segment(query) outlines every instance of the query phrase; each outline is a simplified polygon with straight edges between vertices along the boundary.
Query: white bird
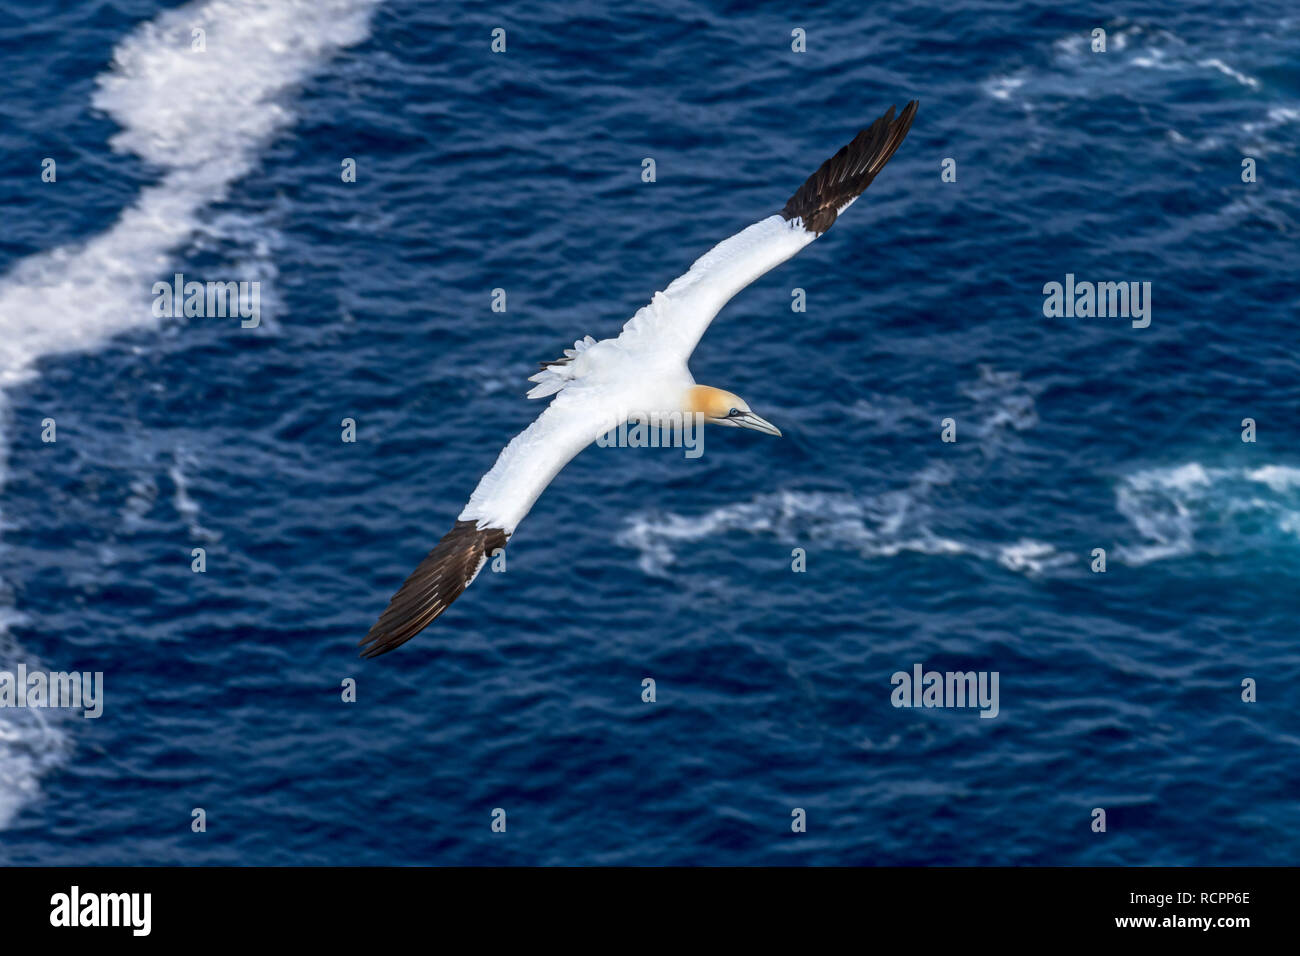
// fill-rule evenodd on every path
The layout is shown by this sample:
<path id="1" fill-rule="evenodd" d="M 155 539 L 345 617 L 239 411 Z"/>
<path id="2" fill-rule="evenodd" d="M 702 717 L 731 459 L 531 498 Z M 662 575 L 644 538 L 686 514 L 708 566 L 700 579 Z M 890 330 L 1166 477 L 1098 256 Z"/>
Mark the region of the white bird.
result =
<path id="1" fill-rule="evenodd" d="M 916 114 L 917 102 L 912 100 L 895 119 L 893 107 L 828 160 L 795 192 L 780 213 L 763 219 L 715 246 L 626 323 L 618 337 L 597 341 L 587 335 L 560 359 L 543 363 L 528 398 L 555 397 L 547 409 L 507 445 L 480 481 L 452 528 L 406 580 L 362 642 L 364 658 L 384 654 L 409 640 L 436 618 L 470 585 L 488 559 L 499 551 L 552 479 L 584 448 L 622 422 L 693 415 L 716 424 L 747 428 L 778 436 L 780 430 L 753 412 L 744 400 L 730 392 L 695 383 L 687 364 L 694 348 L 719 310 L 740 290 L 796 253 L 827 230 L 869 185 L 900 146 Z"/>

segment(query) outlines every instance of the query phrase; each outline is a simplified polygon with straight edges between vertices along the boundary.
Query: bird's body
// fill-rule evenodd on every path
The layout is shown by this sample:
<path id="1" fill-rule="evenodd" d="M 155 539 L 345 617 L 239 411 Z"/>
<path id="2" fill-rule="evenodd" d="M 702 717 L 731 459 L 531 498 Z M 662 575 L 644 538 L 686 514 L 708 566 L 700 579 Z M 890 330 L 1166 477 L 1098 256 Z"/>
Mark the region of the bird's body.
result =
<path id="1" fill-rule="evenodd" d="M 892 109 L 820 167 L 790 199 L 780 214 L 768 216 L 715 246 L 630 319 L 617 337 L 597 341 L 588 336 L 533 376 L 529 398 L 555 397 L 540 416 L 504 448 L 493 467 L 482 477 L 454 525 L 401 587 L 363 642 L 363 656 L 383 654 L 413 637 L 458 597 L 513 532 L 549 483 L 580 451 L 623 422 L 694 415 L 709 422 L 781 434 L 735 394 L 695 383 L 687 365 L 691 354 L 715 315 L 739 290 L 795 254 L 829 228 L 838 214 L 852 204 L 901 144 L 915 114 L 916 102 L 911 102 L 895 121 Z"/>

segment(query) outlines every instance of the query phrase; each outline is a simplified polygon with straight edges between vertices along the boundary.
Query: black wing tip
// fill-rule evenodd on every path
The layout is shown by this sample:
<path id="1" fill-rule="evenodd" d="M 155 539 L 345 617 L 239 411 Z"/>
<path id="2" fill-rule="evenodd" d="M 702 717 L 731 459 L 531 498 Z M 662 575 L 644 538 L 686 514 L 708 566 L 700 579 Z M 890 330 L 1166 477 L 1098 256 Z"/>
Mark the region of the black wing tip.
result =
<path id="1" fill-rule="evenodd" d="M 388 606 L 363 640 L 359 642 L 361 658 L 372 658 L 388 653 L 412 638 L 443 613 L 474 579 L 484 562 L 506 544 L 509 535 L 501 528 L 479 528 L 477 522 L 471 519 L 457 521 L 406 580 L 392 598 Z"/>
<path id="2" fill-rule="evenodd" d="M 919 100 L 910 100 L 895 119 L 895 106 L 891 105 L 890 109 L 819 167 L 790 198 L 780 214 L 788 221 L 800 218 L 805 229 L 819 236 L 828 230 L 844 205 L 862 194 L 900 146 L 909 131 L 919 105 Z"/>

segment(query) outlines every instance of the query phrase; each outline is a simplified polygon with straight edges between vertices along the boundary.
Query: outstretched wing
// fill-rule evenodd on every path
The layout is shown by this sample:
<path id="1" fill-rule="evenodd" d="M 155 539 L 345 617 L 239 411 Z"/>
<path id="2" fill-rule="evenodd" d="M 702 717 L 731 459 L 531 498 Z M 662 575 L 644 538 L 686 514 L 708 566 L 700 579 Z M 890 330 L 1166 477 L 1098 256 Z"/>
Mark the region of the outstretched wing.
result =
<path id="1" fill-rule="evenodd" d="M 362 642 L 362 657 L 383 655 L 411 639 L 440 615 L 470 585 L 484 565 L 499 550 L 545 488 L 574 456 L 611 427 L 590 401 L 558 399 L 503 449 L 493 467 L 484 475 L 454 525 L 406 580 Z"/>
<path id="2" fill-rule="evenodd" d="M 458 520 L 396 592 L 386 609 L 361 643 L 363 657 L 379 656 L 405 643 L 441 614 L 472 582 L 485 562 L 504 546 L 508 536 L 501 528 L 479 529 L 473 520 Z"/>
<path id="3" fill-rule="evenodd" d="M 484 565 L 505 542 L 545 488 L 572 458 L 612 425 L 591 400 L 572 396 L 566 388 L 531 426 L 508 443 L 491 470 L 484 475 L 455 524 L 407 579 L 361 644 L 363 657 L 377 656 L 402 645 L 439 616 L 469 586 Z M 820 167 L 789 200 L 781 213 L 764 219 L 714 247 L 627 323 L 619 340 L 647 337 L 658 351 L 676 351 L 686 359 L 716 314 L 737 291 L 792 256 L 832 225 L 836 217 L 862 193 L 901 144 L 918 107 L 913 100 L 895 120 L 893 108 Z"/>
<path id="4" fill-rule="evenodd" d="M 865 190 L 903 142 L 915 115 L 918 101 L 911 101 L 895 119 L 893 107 L 823 164 L 791 197 L 780 213 L 761 220 L 713 247 L 627 323 L 620 338 L 626 340 L 643 339 L 688 358 L 716 314 L 738 291 L 789 258 L 830 228 L 836 219 Z"/>

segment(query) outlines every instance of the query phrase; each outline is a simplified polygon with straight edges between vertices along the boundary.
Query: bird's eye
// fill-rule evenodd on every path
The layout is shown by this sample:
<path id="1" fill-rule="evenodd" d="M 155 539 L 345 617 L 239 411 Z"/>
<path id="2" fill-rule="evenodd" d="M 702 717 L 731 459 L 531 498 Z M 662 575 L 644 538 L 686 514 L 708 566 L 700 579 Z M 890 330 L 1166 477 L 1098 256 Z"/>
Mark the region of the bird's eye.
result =
<path id="1" fill-rule="evenodd" d="M 741 413 L 735 408 L 731 408 L 728 414 L 728 417 L 735 417 Z"/>

